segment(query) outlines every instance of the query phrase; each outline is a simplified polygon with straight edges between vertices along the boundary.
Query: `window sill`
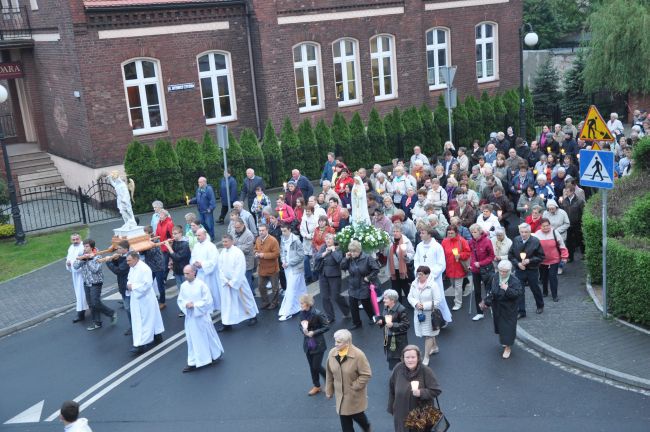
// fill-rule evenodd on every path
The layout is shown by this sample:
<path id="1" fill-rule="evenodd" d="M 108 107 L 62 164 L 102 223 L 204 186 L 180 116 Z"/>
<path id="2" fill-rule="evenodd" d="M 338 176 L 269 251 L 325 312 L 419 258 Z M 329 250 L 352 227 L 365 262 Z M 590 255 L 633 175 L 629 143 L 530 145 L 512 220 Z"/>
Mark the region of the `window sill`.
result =
<path id="1" fill-rule="evenodd" d="M 429 85 L 429 91 L 445 90 L 447 89 L 447 85 L 445 84 L 443 85 Z"/>
<path id="2" fill-rule="evenodd" d="M 163 132 L 167 132 L 167 128 L 165 125 L 164 127 L 160 127 L 147 129 L 141 129 L 133 130 L 133 135 L 136 136 L 140 136 L 154 134 Z"/>
<path id="3" fill-rule="evenodd" d="M 318 106 L 314 107 L 309 107 L 299 108 L 299 113 L 303 113 L 320 111 L 325 109 L 324 106 Z"/>
<path id="4" fill-rule="evenodd" d="M 379 102 L 393 100 L 397 99 L 399 97 L 396 95 L 387 95 L 383 96 L 375 96 L 375 102 Z"/>
<path id="5" fill-rule="evenodd" d="M 341 108 L 353 106 L 362 104 L 362 100 L 358 99 L 357 100 L 341 102 L 338 102 L 338 107 Z"/>
<path id="6" fill-rule="evenodd" d="M 481 78 L 477 79 L 477 83 L 480 84 L 488 83 L 490 82 L 499 81 L 499 80 L 498 76 L 493 76 L 491 77 L 485 78 Z"/>

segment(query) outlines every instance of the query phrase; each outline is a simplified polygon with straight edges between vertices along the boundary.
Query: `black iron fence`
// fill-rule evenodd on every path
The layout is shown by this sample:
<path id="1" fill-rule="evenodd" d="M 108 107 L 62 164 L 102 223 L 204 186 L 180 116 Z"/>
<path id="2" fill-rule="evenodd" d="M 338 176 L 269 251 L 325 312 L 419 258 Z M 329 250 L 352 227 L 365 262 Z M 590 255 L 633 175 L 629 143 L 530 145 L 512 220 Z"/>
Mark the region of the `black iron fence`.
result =
<path id="1" fill-rule="evenodd" d="M 9 113 L 10 114 L 0 114 L 0 138 L 9 138 L 16 137 L 16 129 L 13 114 Z"/>
<path id="2" fill-rule="evenodd" d="M 0 8 L 0 40 L 27 39 L 32 39 L 32 31 L 26 6 L 25 6 L 15 8 L 5 7 Z"/>
<path id="3" fill-rule="evenodd" d="M 18 191 L 18 204 L 21 214 L 24 231 L 29 232 L 73 224 L 84 224 L 119 218 L 120 214 L 117 208 L 115 191 L 108 181 L 100 179 L 86 188 L 79 187 L 76 191 L 64 186 L 47 185 L 22 188 Z M 0 220 L 11 222 L 11 208 L 8 204 L 0 208 Z"/>

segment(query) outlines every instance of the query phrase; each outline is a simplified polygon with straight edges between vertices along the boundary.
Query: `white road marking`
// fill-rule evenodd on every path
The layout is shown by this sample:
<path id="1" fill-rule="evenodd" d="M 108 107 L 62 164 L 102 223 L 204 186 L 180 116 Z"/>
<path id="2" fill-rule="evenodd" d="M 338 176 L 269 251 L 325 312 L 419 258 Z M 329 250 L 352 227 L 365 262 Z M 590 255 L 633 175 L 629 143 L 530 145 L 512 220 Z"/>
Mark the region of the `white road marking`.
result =
<path id="1" fill-rule="evenodd" d="M 41 416 L 44 404 L 44 399 L 31 407 L 27 409 L 5 422 L 4 424 L 34 423 L 40 422 Z"/>

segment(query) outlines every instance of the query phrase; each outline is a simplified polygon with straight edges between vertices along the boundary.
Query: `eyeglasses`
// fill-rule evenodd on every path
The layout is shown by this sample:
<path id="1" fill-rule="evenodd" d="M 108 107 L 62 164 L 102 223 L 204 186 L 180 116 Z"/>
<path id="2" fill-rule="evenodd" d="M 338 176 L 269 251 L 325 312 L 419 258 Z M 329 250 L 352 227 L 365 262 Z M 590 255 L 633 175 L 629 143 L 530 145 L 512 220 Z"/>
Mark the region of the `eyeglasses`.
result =
<path id="1" fill-rule="evenodd" d="M 416 275 L 419 276 L 427 276 L 427 274 L 423 272 L 417 272 Z"/>

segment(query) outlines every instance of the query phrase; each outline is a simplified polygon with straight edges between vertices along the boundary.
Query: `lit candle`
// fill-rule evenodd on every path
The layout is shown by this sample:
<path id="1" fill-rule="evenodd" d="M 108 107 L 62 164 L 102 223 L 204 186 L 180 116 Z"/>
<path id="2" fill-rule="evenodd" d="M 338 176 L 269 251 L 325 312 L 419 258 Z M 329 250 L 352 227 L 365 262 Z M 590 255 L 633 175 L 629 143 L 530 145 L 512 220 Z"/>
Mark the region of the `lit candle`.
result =
<path id="1" fill-rule="evenodd" d="M 545 197 L 543 193 L 540 193 L 541 200 L 542 199 L 546 198 Z"/>
<path id="2" fill-rule="evenodd" d="M 563 197 L 559 197 L 559 200 L 558 200 L 560 204 L 563 202 Z"/>
<path id="3" fill-rule="evenodd" d="M 498 210 L 497 213 L 498 217 L 501 217 L 503 212 L 501 211 L 503 210 Z"/>
<path id="4" fill-rule="evenodd" d="M 449 210 L 449 213 L 450 217 L 453 217 L 455 213 L 455 211 L 453 210 Z"/>
<path id="5" fill-rule="evenodd" d="M 454 256 L 458 256 L 459 253 L 458 248 L 452 248 L 452 253 Z"/>
<path id="6" fill-rule="evenodd" d="M 283 211 L 281 210 L 279 210 L 279 213 L 278 211 L 280 219 L 284 218 L 283 217 Z"/>
<path id="7" fill-rule="evenodd" d="M 526 258 L 526 252 L 521 252 L 520 255 L 521 261 L 525 260 Z"/>
<path id="8" fill-rule="evenodd" d="M 286 191 L 287 187 L 287 182 L 283 182 L 283 187 Z"/>
<path id="9" fill-rule="evenodd" d="M 391 324 L 393 320 L 393 319 L 392 315 L 387 315 L 386 314 L 385 319 L 386 324 Z"/>
<path id="10" fill-rule="evenodd" d="M 576 156 L 579 161 L 580 158 L 580 154 L 577 154 Z"/>
<path id="11" fill-rule="evenodd" d="M 538 173 L 538 172 L 535 168 L 533 171 L 534 176 L 535 175 L 539 174 Z"/>
<path id="12" fill-rule="evenodd" d="M 561 154 L 565 154 L 565 150 L 563 147 L 561 150 Z"/>
<path id="13" fill-rule="evenodd" d="M 418 390 L 419 388 L 419 381 L 412 381 L 410 382 L 412 390 Z"/>
<path id="14" fill-rule="evenodd" d="M 419 181 L 420 178 L 420 172 L 416 172 L 416 176 Z"/>
<path id="15" fill-rule="evenodd" d="M 308 321 L 306 320 L 302 320 L 301 323 L 302 328 L 306 331 L 308 328 Z"/>
<path id="16" fill-rule="evenodd" d="M 555 188 L 554 187 L 554 182 L 552 182 L 551 185 L 551 187 Z"/>
<path id="17" fill-rule="evenodd" d="M 189 205 L 189 201 L 190 201 L 189 197 L 186 193 L 185 197 L 186 205 Z"/>
<path id="18" fill-rule="evenodd" d="M 551 153 L 551 148 L 552 147 L 548 146 L 547 146 L 546 150 L 547 148 L 547 153 Z"/>
<path id="19" fill-rule="evenodd" d="M 388 171 L 390 172 L 387 173 L 388 177 L 391 177 L 392 173 L 393 172 Z"/>
<path id="20" fill-rule="evenodd" d="M 524 204 L 526 205 L 524 206 L 527 211 L 529 206 L 527 205 L 529 204 Z"/>
<path id="21" fill-rule="evenodd" d="M 455 178 L 454 174 L 452 173 L 450 173 L 449 176 L 449 178 Z"/>

